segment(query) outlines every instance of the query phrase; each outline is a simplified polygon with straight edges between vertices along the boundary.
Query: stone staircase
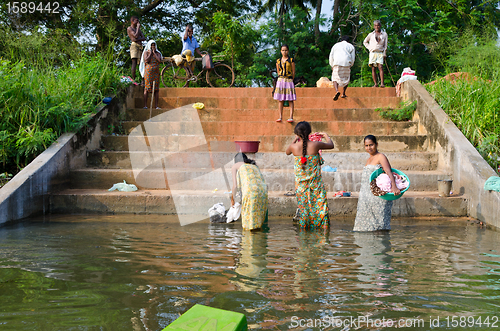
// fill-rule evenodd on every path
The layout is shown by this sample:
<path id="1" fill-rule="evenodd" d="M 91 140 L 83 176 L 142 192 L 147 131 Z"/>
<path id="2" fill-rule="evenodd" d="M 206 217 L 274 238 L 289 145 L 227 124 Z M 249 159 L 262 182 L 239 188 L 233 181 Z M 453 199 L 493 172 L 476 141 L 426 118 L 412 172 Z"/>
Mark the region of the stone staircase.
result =
<path id="1" fill-rule="evenodd" d="M 285 155 L 284 151 L 293 139 L 293 125 L 286 122 L 276 123 L 278 103 L 271 98 L 271 88 L 233 88 L 227 89 L 205 88 L 169 88 L 160 90 L 160 110 L 142 109 L 142 90 L 135 89 L 132 95 L 135 108 L 128 109 L 125 120 L 121 122 L 121 133 L 102 136 L 102 149 L 87 152 L 87 168 L 71 170 L 70 188 L 51 194 L 51 213 L 130 213 L 205 214 L 214 203 L 223 202 L 228 207 L 232 181 L 230 167 L 237 151 L 235 141 L 243 140 L 260 141 L 259 152 L 248 156 L 255 159 L 265 177 L 269 190 L 271 216 L 292 216 L 296 208 L 296 198 L 283 195 L 294 188 L 293 157 Z M 405 172 L 411 180 L 411 189 L 393 205 L 393 216 L 467 216 L 467 202 L 465 197 L 456 194 L 447 198 L 438 197 L 436 180 L 449 177 L 437 167 L 438 154 L 431 151 L 429 139 L 417 122 L 394 122 L 381 119 L 374 109 L 380 107 L 398 107 L 400 102 L 393 88 L 348 88 L 348 98 L 333 102 L 333 89 L 298 88 L 294 121 L 308 120 L 314 131 L 326 131 L 334 141 L 335 150 L 322 152 L 326 165 L 337 168 L 337 172 L 323 172 L 323 179 L 327 189 L 331 216 L 355 216 L 362 169 L 368 157 L 363 146 L 363 136 L 373 134 L 379 139 L 379 150 L 387 155 L 392 166 Z M 108 187 L 124 180 L 139 186 L 136 192 L 107 192 Z M 341 190 L 354 192 L 352 197 L 333 198 L 333 193 Z M 191 105 L 202 101 L 205 105 L 204 110 L 196 110 Z M 284 108 L 283 118 L 287 118 L 289 110 Z"/>

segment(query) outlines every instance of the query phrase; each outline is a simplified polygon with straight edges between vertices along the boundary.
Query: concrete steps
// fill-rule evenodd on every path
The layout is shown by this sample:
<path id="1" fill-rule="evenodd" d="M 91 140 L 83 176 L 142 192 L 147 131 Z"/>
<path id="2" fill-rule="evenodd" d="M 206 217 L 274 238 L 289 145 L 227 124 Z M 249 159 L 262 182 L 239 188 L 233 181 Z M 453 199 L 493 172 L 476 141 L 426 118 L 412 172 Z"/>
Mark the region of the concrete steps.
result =
<path id="1" fill-rule="evenodd" d="M 236 98 L 267 97 L 271 97 L 272 88 L 262 88 L 231 88 L 229 91 L 225 88 L 161 88 L 159 91 L 159 97 L 204 97 L 225 98 L 229 96 Z M 371 88 L 349 87 L 347 91 L 348 97 L 396 97 L 396 93 L 395 88 Z M 296 88 L 297 98 L 310 97 L 333 98 L 336 91 L 332 88 L 326 88 L 306 87 L 304 88 Z M 143 91 L 136 89 L 132 96 L 135 98 L 142 98 Z"/>
<path id="2" fill-rule="evenodd" d="M 209 169 L 223 165 L 229 169 L 237 151 L 227 152 L 200 152 L 195 159 L 190 152 L 160 152 L 100 151 L 88 151 L 87 158 L 87 164 L 90 168 L 113 169 L 132 169 L 131 159 L 138 160 L 144 160 L 144 166 L 150 168 L 163 168 L 163 165 L 155 163 L 155 160 L 165 159 L 165 165 L 170 169 Z M 390 152 L 385 154 L 389 159 L 392 166 L 403 171 L 410 170 L 429 171 L 436 170 L 438 153 L 430 152 Z M 336 167 L 340 170 L 362 170 L 367 158 L 366 153 L 356 152 L 337 152 L 323 151 L 322 156 L 325 161 L 325 165 L 329 165 L 333 168 Z M 293 169 L 293 158 L 282 152 L 272 152 L 248 154 L 262 169 Z"/>
<path id="3" fill-rule="evenodd" d="M 137 121 L 136 123 L 149 120 L 151 115 L 151 120 L 156 122 L 163 121 L 168 122 L 191 121 L 257 121 L 268 121 L 278 125 L 280 124 L 274 122 L 277 118 L 277 109 L 226 109 L 222 110 L 215 108 L 210 109 L 204 108 L 203 110 L 183 112 L 172 111 L 172 109 L 153 109 L 133 108 L 127 110 L 125 120 L 130 121 Z M 309 121 L 312 119 L 317 122 L 322 121 L 328 121 L 332 122 L 337 121 L 382 121 L 378 112 L 371 108 L 350 109 L 346 108 L 340 108 L 336 109 L 328 108 L 302 108 L 296 110 L 294 114 L 295 121 L 305 120 Z M 290 110 L 285 106 L 283 114 L 288 115 Z M 158 119 L 157 115 L 162 115 Z"/>
<path id="4" fill-rule="evenodd" d="M 250 110 L 259 109 L 278 109 L 278 103 L 271 97 L 234 97 L 230 96 L 221 98 L 211 96 L 203 97 L 197 96 L 175 97 L 161 97 L 160 95 L 158 104 L 160 108 L 172 109 L 199 102 L 204 103 L 207 111 L 215 108 L 222 109 L 246 109 Z M 298 112 L 301 108 L 318 109 L 330 108 L 334 109 L 357 108 L 362 108 L 397 107 L 401 104 L 399 97 L 350 97 L 334 102 L 332 98 L 320 97 L 298 97 L 294 105 Z M 144 104 L 142 98 L 136 98 L 134 108 L 141 108 Z"/>
<path id="5" fill-rule="evenodd" d="M 139 188 L 148 189 L 204 190 L 220 190 L 231 191 L 232 179 L 230 169 L 175 169 L 145 169 L 141 171 L 128 169 L 95 169 L 87 168 L 70 171 L 71 188 L 78 189 L 110 189 L 114 184 L 125 180 L 129 183 L 134 184 Z M 323 172 L 322 175 L 324 184 L 327 191 L 359 191 L 362 171 L 358 170 L 342 170 L 335 172 Z M 264 169 L 260 168 L 270 191 L 289 191 L 294 189 L 295 178 L 293 169 Z M 437 180 L 449 178 L 448 174 L 438 171 L 405 171 L 412 183 L 410 190 L 415 191 L 429 191 L 436 190 Z"/>
<path id="6" fill-rule="evenodd" d="M 152 151 L 183 151 L 189 148 L 191 152 L 200 151 L 198 152 L 208 151 L 215 142 L 254 141 L 260 141 L 259 152 L 283 152 L 293 140 L 293 135 L 270 135 L 266 136 L 250 135 L 195 135 L 147 136 L 149 146 Z M 379 144 L 379 149 L 384 152 L 427 151 L 428 139 L 427 135 L 379 135 L 377 137 Z M 120 135 L 102 136 L 102 145 L 104 149 L 112 151 L 138 151 L 131 146 L 144 146 L 145 137 L 141 135 L 130 136 Z M 360 152 L 364 150 L 363 143 L 364 135 L 344 135 L 336 136 L 330 135 L 334 143 L 335 147 L 332 151 L 339 152 Z M 145 151 L 149 149 L 144 148 L 139 151 Z"/>
<path id="7" fill-rule="evenodd" d="M 294 190 L 293 156 L 285 156 L 284 150 L 292 142 L 294 125 L 301 120 L 309 120 L 314 131 L 326 131 L 335 143 L 335 150 L 322 152 L 326 165 L 337 168 L 337 172 L 323 172 L 323 180 L 327 189 L 331 216 L 351 217 L 355 214 L 362 169 L 369 155 L 364 150 L 363 137 L 368 134 L 375 134 L 379 142 L 379 150 L 387 155 L 393 167 L 405 171 L 412 183 L 410 190 L 393 205 L 393 216 L 465 216 L 467 212 L 467 200 L 465 196 L 439 197 L 437 193 L 437 180 L 449 177 L 437 168 L 438 154 L 429 150 L 429 138 L 416 122 L 395 122 L 381 119 L 375 107 L 398 107 L 400 103 L 393 88 L 348 88 L 348 98 L 333 102 L 334 89 L 298 88 L 294 124 L 275 122 L 277 115 L 277 102 L 271 98 L 271 88 L 233 88 L 229 89 L 199 88 L 176 88 L 160 89 L 160 110 L 142 109 L 142 91 L 139 87 L 132 93 L 127 112 L 116 133 L 102 136 L 101 149 L 87 152 L 87 168 L 70 170 L 70 189 L 51 195 L 51 210 L 57 213 L 114 213 L 205 214 L 212 205 L 222 201 L 229 207 L 229 193 L 232 183 L 230 168 L 237 150 L 234 141 L 243 140 L 260 141 L 259 152 L 248 156 L 256 160 L 268 184 L 272 216 L 294 216 L 297 200 L 282 193 Z M 138 192 L 107 192 L 111 186 L 124 180 L 139 186 Z M 354 197 L 333 198 L 333 193 L 340 190 L 351 191 Z M 205 105 L 204 110 L 195 110 L 190 104 L 202 101 Z M 287 119 L 289 110 L 284 108 L 283 119 Z"/>
<path id="8" fill-rule="evenodd" d="M 332 135 L 362 135 L 370 132 L 375 135 L 410 135 L 417 134 L 417 123 L 413 122 L 371 121 L 336 121 L 332 122 L 312 121 L 309 123 L 319 132 L 327 132 Z M 275 135 L 290 135 L 293 130 L 293 125 L 289 124 L 281 125 L 273 121 L 254 121 L 237 122 L 231 121 L 200 121 L 203 131 L 205 135 L 236 135 L 245 131 L 250 132 L 254 135 L 265 135 L 271 132 Z M 150 125 L 145 126 L 147 134 L 153 124 L 154 133 L 162 132 L 165 136 L 171 133 L 190 135 L 198 134 L 198 127 L 186 121 L 166 121 L 162 122 L 146 122 Z M 130 134 L 135 129 L 141 126 L 145 122 L 134 121 L 126 121 L 121 123 L 126 134 Z"/>
<path id="9" fill-rule="evenodd" d="M 178 191 L 173 196 L 169 190 L 142 190 L 134 192 L 109 192 L 101 190 L 70 190 L 59 192 L 51 195 L 51 213 L 126 213 L 149 214 L 179 214 L 188 213 L 206 215 L 208 209 L 216 203 L 223 202 L 226 207 L 230 205 L 230 195 L 220 191 Z M 456 195 L 445 198 L 439 197 L 436 192 L 407 192 L 393 204 L 392 215 L 396 217 L 435 216 L 467 216 L 467 201 L 464 196 Z M 284 192 L 270 191 L 269 196 L 269 215 L 292 217 L 295 213 L 297 206 L 295 197 L 284 196 Z M 352 197 L 334 198 L 332 193 L 327 194 L 330 213 L 331 217 L 352 217 L 356 214 L 357 196 L 355 192 Z"/>

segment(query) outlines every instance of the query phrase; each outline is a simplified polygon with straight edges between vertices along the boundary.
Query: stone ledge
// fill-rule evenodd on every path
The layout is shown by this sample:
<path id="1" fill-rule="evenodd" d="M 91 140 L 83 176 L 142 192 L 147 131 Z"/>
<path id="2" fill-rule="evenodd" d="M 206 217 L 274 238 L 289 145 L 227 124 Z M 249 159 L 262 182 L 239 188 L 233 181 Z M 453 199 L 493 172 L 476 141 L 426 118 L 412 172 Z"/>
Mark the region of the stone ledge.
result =
<path id="1" fill-rule="evenodd" d="M 208 209 L 218 202 L 223 202 L 226 207 L 230 206 L 230 195 L 223 192 L 199 191 L 195 194 L 191 191 L 175 191 L 178 209 L 170 191 L 160 190 L 141 190 L 134 192 L 109 192 L 105 190 L 82 190 L 68 190 L 50 195 L 50 213 L 64 213 L 73 214 L 96 213 L 109 214 L 120 213 L 143 214 L 163 214 L 172 215 L 178 213 L 177 209 L 187 210 L 192 214 L 198 215 L 207 213 Z M 394 202 L 393 211 L 393 216 L 398 217 L 431 216 L 456 217 L 467 216 L 467 200 L 465 196 L 458 195 L 445 198 L 439 197 L 436 192 L 409 192 Z M 296 197 L 284 196 L 284 192 L 269 192 L 269 204 L 273 205 L 269 210 L 271 216 L 293 217 L 297 207 Z M 357 205 L 357 195 L 355 191 L 352 197 L 334 198 L 332 193 L 328 193 L 328 202 L 331 217 L 351 217 L 355 216 Z"/>

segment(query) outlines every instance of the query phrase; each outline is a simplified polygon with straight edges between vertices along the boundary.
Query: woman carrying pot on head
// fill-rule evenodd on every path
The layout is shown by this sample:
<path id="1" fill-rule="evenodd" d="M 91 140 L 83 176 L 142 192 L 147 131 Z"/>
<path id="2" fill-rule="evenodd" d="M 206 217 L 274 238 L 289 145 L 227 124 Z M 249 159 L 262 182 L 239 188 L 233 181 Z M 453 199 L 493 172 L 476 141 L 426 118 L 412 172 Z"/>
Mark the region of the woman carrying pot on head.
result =
<path id="1" fill-rule="evenodd" d="M 362 174 L 360 194 L 358 200 L 356 217 L 353 231 L 366 231 L 389 230 L 391 229 L 390 225 L 393 201 L 385 200 L 373 195 L 370 188 L 370 176 L 372 172 L 382 167 L 385 172 L 391 181 L 391 192 L 396 195 L 400 195 L 400 190 L 397 188 L 393 174 L 391 170 L 391 166 L 386 156 L 378 151 L 378 145 L 376 137 L 372 135 L 369 135 L 364 138 L 364 147 L 366 151 L 370 156 L 367 161 Z"/>
<path id="2" fill-rule="evenodd" d="M 239 201 L 241 193 L 241 207 L 242 227 L 246 230 L 251 230 L 260 229 L 267 218 L 268 210 L 268 190 L 263 176 L 256 164 L 254 160 L 249 159 L 245 154 L 240 152 L 235 157 L 232 172 L 233 185 L 232 190 L 231 203 L 234 207 L 235 201 Z"/>

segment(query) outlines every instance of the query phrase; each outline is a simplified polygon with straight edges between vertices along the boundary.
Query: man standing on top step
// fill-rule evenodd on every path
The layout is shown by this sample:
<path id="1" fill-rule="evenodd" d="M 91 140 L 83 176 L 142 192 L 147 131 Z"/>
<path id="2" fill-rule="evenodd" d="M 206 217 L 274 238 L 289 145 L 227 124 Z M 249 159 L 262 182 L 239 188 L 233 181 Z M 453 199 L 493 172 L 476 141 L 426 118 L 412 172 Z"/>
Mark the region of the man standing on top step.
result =
<path id="1" fill-rule="evenodd" d="M 380 20 L 375 20 L 373 24 L 374 24 L 374 31 L 369 34 L 365 39 L 363 43 L 366 48 L 370 51 L 369 58 L 369 66 L 372 67 L 372 76 L 374 83 L 374 87 L 378 87 L 376 71 L 377 66 L 379 70 L 381 83 L 379 87 L 385 87 L 384 83 L 383 64 L 386 57 L 386 53 L 388 37 L 387 33 L 381 30 L 381 24 Z"/>
<path id="2" fill-rule="evenodd" d="M 349 43 L 349 36 L 341 36 L 341 42 L 336 43 L 332 48 L 329 57 L 329 63 L 332 68 L 332 81 L 334 86 L 336 90 L 334 101 L 338 100 L 340 93 L 339 88 L 343 87 L 343 92 L 341 97 L 344 98 L 346 97 L 346 90 L 348 85 L 350 81 L 350 69 L 354 63 L 355 57 L 355 49 L 353 45 Z"/>
<path id="3" fill-rule="evenodd" d="M 132 15 L 131 20 L 131 25 L 127 29 L 127 34 L 131 40 L 130 53 L 132 62 L 131 73 L 131 78 L 135 81 L 136 68 L 137 64 L 140 59 L 142 55 L 142 48 L 143 50 L 142 42 L 147 40 L 140 29 L 140 25 L 138 17 Z"/>

